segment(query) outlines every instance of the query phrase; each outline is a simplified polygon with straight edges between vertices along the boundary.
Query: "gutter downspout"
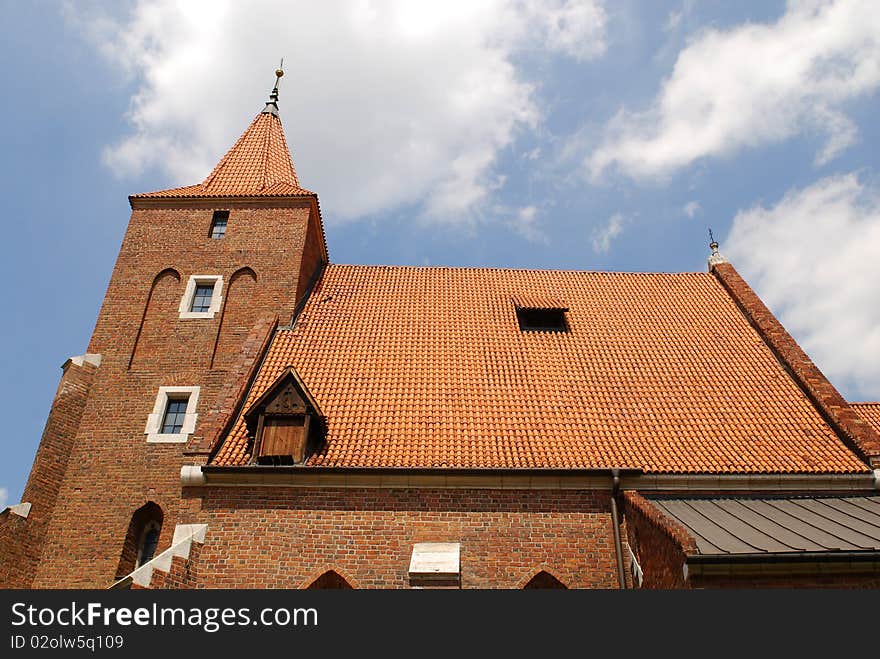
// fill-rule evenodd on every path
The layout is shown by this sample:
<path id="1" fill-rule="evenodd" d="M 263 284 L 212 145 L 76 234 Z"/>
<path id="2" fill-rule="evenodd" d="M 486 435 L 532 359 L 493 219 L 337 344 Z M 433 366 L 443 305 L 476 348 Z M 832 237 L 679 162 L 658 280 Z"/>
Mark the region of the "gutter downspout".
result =
<path id="1" fill-rule="evenodd" d="M 619 589 L 627 589 L 625 574 L 622 546 L 619 527 L 620 521 L 617 502 L 617 498 L 620 488 L 620 476 L 619 469 L 615 468 L 611 470 L 613 481 L 612 491 L 610 500 L 613 525 L 614 539 Z"/>

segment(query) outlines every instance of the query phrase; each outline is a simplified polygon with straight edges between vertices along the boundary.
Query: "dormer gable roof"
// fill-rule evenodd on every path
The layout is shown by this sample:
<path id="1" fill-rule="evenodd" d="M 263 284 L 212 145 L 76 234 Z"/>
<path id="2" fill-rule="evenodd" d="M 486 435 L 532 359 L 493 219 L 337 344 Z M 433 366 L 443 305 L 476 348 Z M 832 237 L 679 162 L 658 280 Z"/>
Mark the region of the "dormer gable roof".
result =
<path id="1" fill-rule="evenodd" d="M 276 379 L 247 409 L 244 415 L 247 420 L 251 419 L 262 411 L 271 414 L 311 414 L 323 420 L 324 416 L 321 411 L 320 407 L 293 366 L 287 366 Z"/>

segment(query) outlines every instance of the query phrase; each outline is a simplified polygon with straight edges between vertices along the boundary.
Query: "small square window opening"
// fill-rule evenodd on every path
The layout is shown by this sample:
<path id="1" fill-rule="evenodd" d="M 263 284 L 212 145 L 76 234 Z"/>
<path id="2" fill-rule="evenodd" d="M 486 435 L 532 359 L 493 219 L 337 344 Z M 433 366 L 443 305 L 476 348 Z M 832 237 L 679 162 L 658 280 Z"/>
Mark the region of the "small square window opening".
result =
<path id="1" fill-rule="evenodd" d="M 210 309 L 213 295 L 214 283 L 208 284 L 197 284 L 195 290 L 190 311 L 193 312 L 208 312 Z"/>
<path id="2" fill-rule="evenodd" d="M 225 236 L 229 214 L 228 211 L 215 211 L 213 217 L 211 226 L 210 237 L 213 239 L 219 239 Z"/>
<path id="3" fill-rule="evenodd" d="M 162 434 L 177 434 L 181 432 L 184 424 L 188 402 L 188 398 L 176 398 L 170 400 L 169 398 L 162 424 Z"/>
<path id="4" fill-rule="evenodd" d="M 564 332 L 568 330 L 565 314 L 565 309 L 531 308 L 518 308 L 516 311 L 520 329 L 522 331 L 541 331 Z"/>

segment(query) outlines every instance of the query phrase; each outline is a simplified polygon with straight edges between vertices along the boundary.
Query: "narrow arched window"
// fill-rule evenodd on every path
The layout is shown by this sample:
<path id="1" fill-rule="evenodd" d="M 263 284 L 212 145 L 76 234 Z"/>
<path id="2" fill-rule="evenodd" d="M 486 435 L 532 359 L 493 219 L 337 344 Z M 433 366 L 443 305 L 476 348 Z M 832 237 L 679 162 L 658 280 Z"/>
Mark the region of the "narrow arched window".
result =
<path id="1" fill-rule="evenodd" d="M 148 562 L 154 557 L 158 545 L 161 527 L 156 521 L 150 521 L 142 534 L 138 550 L 137 568 Z"/>
<path id="2" fill-rule="evenodd" d="M 154 502 L 150 501 L 133 512 L 123 541 L 121 554 L 116 573 L 116 580 L 124 578 L 137 568 L 152 559 L 157 552 L 164 517 L 162 509 Z"/>

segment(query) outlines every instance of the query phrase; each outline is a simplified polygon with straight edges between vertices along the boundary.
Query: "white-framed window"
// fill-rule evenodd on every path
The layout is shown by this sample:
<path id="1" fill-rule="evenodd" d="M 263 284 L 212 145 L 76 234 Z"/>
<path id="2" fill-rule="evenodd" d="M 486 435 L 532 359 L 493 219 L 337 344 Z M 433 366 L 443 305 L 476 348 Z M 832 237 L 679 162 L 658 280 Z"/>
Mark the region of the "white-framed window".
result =
<path id="1" fill-rule="evenodd" d="M 211 319 L 221 309 L 223 280 L 222 275 L 191 275 L 188 281 L 187 286 L 179 306 L 179 318 L 184 319 Z"/>
<path id="2" fill-rule="evenodd" d="M 152 413 L 148 417 L 145 433 L 148 443 L 185 443 L 194 431 L 197 418 L 196 410 L 200 390 L 200 386 L 192 387 L 160 387 L 156 399 Z"/>

